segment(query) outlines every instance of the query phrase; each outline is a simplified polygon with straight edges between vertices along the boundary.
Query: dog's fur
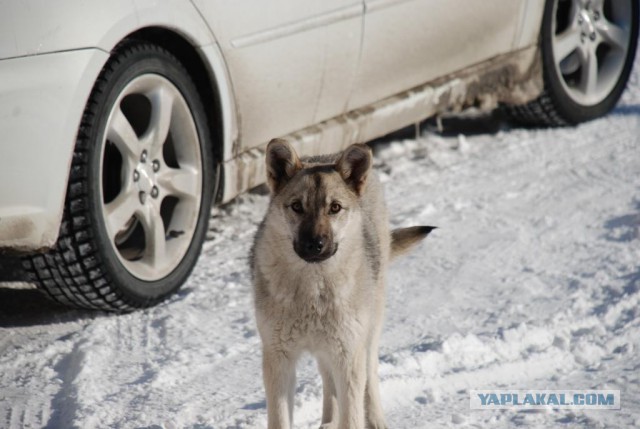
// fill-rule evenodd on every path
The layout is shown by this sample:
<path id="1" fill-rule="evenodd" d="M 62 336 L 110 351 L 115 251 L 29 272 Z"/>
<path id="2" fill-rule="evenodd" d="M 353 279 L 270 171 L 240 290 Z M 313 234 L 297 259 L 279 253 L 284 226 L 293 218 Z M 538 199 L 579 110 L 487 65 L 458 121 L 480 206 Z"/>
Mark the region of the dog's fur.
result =
<path id="1" fill-rule="evenodd" d="M 365 144 L 352 145 L 340 154 L 316 157 L 300 160 L 292 147 L 285 140 L 273 140 L 268 146 L 266 155 L 268 182 L 272 196 L 268 211 L 256 235 L 251 261 L 255 292 L 256 319 L 263 345 L 263 372 L 267 401 L 269 429 L 287 429 L 292 427 L 296 361 L 304 350 L 316 356 L 323 382 L 323 400 L 322 427 L 346 429 L 386 428 L 378 388 L 378 341 L 382 325 L 385 293 L 385 276 L 389 259 L 403 252 L 429 234 L 433 227 L 413 227 L 390 232 L 381 186 L 371 170 L 371 151 Z"/>

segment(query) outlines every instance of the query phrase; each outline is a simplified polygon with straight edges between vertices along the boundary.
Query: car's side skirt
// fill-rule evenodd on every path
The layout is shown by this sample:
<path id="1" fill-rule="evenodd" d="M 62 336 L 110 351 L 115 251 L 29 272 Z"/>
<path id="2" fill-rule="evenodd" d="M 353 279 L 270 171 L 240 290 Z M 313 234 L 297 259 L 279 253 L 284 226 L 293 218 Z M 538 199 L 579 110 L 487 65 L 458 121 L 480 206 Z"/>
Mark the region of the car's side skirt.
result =
<path id="1" fill-rule="evenodd" d="M 536 98 L 543 89 L 539 51 L 537 45 L 499 56 L 459 72 L 434 81 L 282 137 L 292 143 L 298 152 L 305 155 L 316 155 L 337 152 L 355 142 L 366 142 L 435 115 L 451 111 L 456 112 L 472 106 L 485 110 L 491 110 L 500 103 L 523 104 Z M 265 182 L 264 152 L 267 142 L 261 146 L 244 152 L 223 164 L 223 203 L 242 193 Z"/>

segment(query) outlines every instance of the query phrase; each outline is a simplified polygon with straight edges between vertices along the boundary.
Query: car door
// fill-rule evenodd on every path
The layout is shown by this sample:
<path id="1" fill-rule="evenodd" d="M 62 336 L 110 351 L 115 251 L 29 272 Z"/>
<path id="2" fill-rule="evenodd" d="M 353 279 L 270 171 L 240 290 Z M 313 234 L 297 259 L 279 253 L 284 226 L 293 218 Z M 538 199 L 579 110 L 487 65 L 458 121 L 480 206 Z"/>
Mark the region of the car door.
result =
<path id="1" fill-rule="evenodd" d="M 350 104 L 351 109 L 360 107 L 472 65 L 512 49 L 522 10 L 527 0 L 491 0 L 475 1 L 453 0 L 365 0 L 364 32 L 360 68 Z"/>
<path id="2" fill-rule="evenodd" d="M 218 42 L 230 74 L 236 103 L 239 133 L 239 152 L 264 143 L 271 139 L 300 129 L 343 112 L 347 107 L 347 100 L 353 85 L 361 42 L 363 5 L 363 0 L 318 0 L 306 1 L 284 0 L 240 0 L 236 1 L 216 0 L 192 0 L 209 24 Z"/>

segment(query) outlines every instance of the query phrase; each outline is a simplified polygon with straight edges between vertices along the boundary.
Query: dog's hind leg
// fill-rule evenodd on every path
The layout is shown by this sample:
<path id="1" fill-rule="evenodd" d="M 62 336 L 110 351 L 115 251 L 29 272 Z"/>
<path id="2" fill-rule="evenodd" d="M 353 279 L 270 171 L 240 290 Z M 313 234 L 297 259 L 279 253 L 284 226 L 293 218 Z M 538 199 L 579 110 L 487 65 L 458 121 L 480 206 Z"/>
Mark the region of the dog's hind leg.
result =
<path id="1" fill-rule="evenodd" d="M 367 378 L 365 396 L 365 411 L 367 423 L 367 428 L 374 429 L 386 429 L 386 425 L 382 408 L 379 390 L 378 367 L 378 358 L 377 347 L 375 350 L 371 350 L 368 357 Z"/>
<path id="2" fill-rule="evenodd" d="M 379 339 L 381 332 L 383 319 L 382 314 L 383 309 L 379 308 L 379 317 L 377 317 L 376 324 L 369 340 L 367 347 L 367 377 L 365 395 L 365 411 L 367 424 L 367 428 L 372 429 L 386 429 L 386 425 L 381 404 L 379 383 L 378 366 L 379 360 L 378 351 Z"/>
<path id="3" fill-rule="evenodd" d="M 293 426 L 293 411 L 295 387 L 295 360 L 281 352 L 271 350 L 266 347 L 263 350 L 263 372 L 266 395 L 268 418 L 268 429 L 291 429 Z"/>

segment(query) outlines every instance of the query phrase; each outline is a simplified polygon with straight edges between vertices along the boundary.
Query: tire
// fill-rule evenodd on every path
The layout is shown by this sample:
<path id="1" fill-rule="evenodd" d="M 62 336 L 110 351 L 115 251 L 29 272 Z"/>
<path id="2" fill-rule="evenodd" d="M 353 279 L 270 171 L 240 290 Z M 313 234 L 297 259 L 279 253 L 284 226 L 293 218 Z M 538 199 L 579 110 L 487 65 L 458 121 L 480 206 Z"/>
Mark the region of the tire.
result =
<path id="1" fill-rule="evenodd" d="M 158 46 L 145 42 L 128 41 L 117 47 L 98 78 L 84 112 L 73 156 L 59 237 L 55 247 L 46 253 L 27 257 L 22 261 L 29 277 L 53 300 L 70 306 L 121 312 L 152 306 L 176 291 L 188 277 L 198 258 L 206 232 L 214 188 L 214 167 L 210 135 L 203 106 L 195 86 L 183 65 L 169 52 Z"/>
<path id="2" fill-rule="evenodd" d="M 536 100 L 520 106 L 507 106 L 506 111 L 509 117 L 522 124 L 537 126 L 558 126 L 573 125 L 605 115 L 613 109 L 625 88 L 633 66 L 638 39 L 638 23 L 639 17 L 637 0 L 605 0 L 593 1 L 571 0 L 546 0 L 541 32 L 541 45 L 543 68 L 544 90 Z"/>

